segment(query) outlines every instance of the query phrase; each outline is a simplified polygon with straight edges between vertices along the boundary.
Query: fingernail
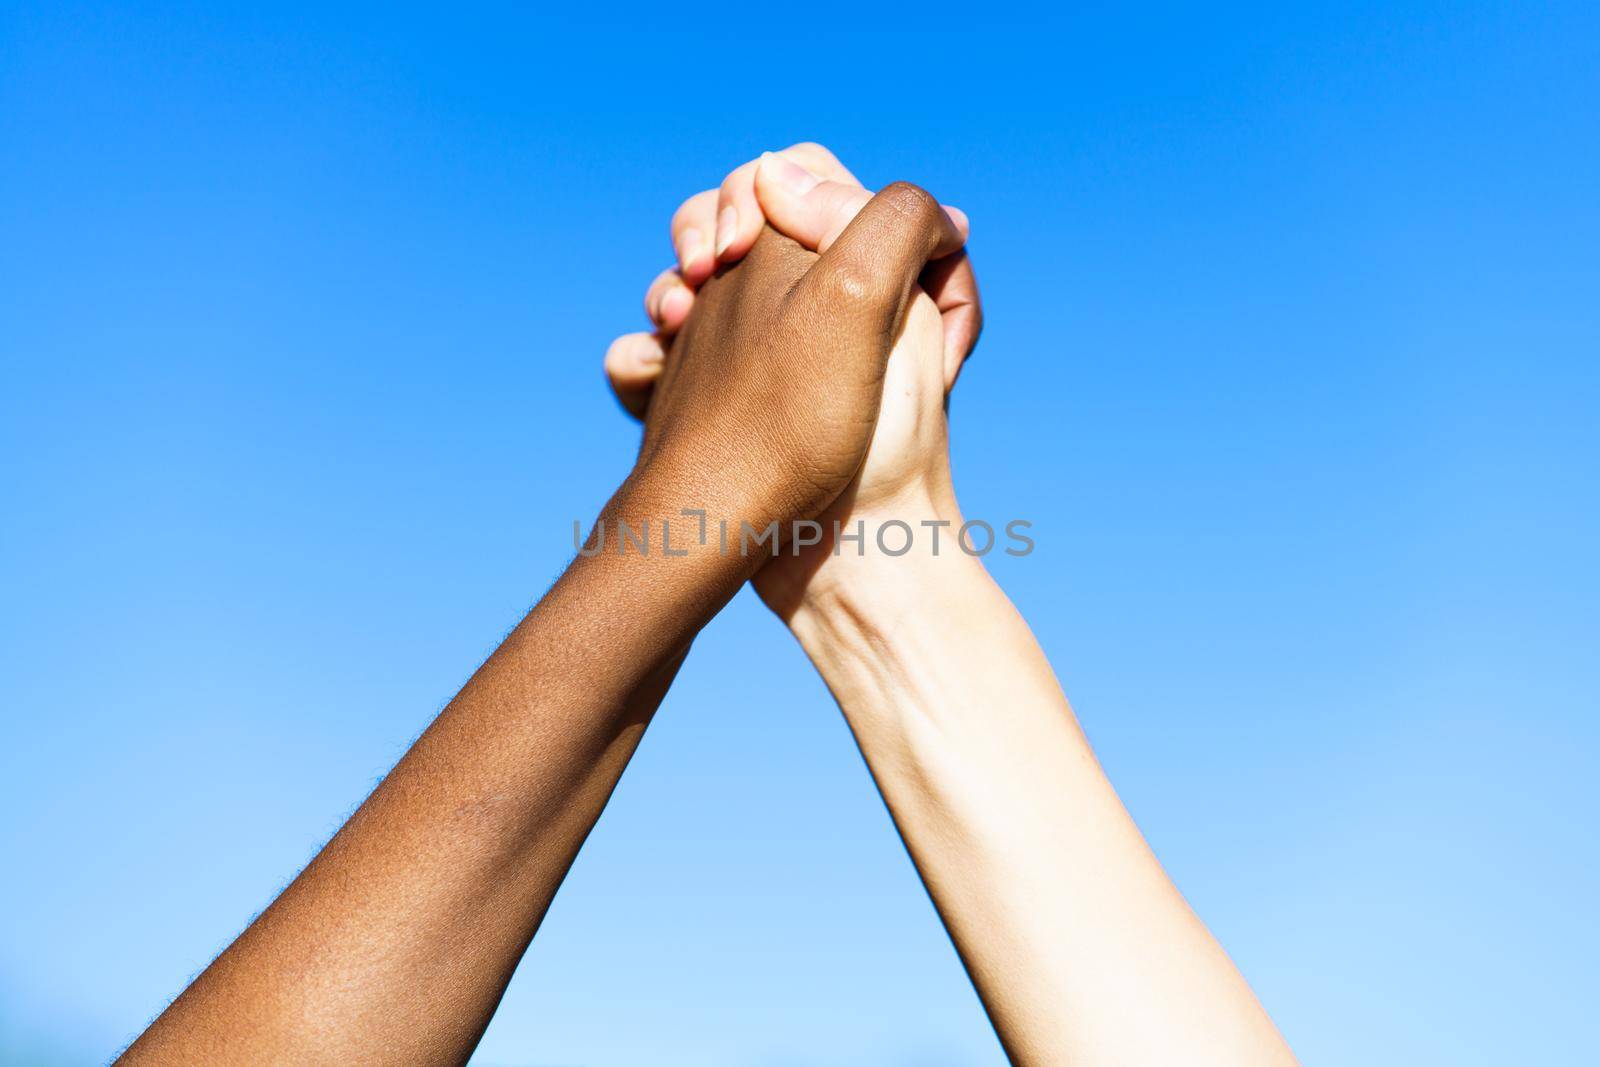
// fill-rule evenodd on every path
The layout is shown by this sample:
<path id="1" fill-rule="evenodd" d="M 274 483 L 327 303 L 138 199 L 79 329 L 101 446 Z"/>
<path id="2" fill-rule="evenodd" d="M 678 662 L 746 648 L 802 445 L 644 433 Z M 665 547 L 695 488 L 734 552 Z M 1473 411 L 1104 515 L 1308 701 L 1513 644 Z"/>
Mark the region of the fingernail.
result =
<path id="1" fill-rule="evenodd" d="M 699 257 L 704 247 L 704 238 L 698 227 L 688 227 L 681 234 L 679 240 L 679 256 L 682 269 L 687 270 Z"/>
<path id="2" fill-rule="evenodd" d="M 960 209 L 949 205 L 942 205 L 944 211 L 959 231 L 970 232 L 970 222 L 966 213 Z"/>
<path id="3" fill-rule="evenodd" d="M 686 312 L 690 294 L 687 289 L 677 286 L 667 291 L 661 298 L 659 311 L 661 320 L 665 320 L 675 312 Z"/>
<path id="4" fill-rule="evenodd" d="M 727 250 L 736 236 L 738 220 L 738 214 L 736 208 L 732 205 L 727 205 L 719 214 L 717 226 L 715 248 L 715 255 L 720 258 Z"/>
<path id="5" fill-rule="evenodd" d="M 796 196 L 803 196 L 819 184 L 820 179 L 804 168 L 785 157 L 771 152 L 763 153 L 758 169 L 765 170 L 767 174 L 787 191 Z"/>

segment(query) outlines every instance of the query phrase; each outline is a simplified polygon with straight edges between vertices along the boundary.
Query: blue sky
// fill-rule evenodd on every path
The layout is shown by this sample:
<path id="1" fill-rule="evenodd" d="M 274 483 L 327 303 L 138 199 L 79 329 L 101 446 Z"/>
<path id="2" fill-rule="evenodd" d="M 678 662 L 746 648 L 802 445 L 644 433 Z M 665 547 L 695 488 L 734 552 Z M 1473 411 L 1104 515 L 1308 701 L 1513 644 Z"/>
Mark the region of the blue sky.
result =
<path id="1" fill-rule="evenodd" d="M 663 7 L 552 20 L 495 8 L 273 6 L 272 11 L 21 3 L 0 10 L 0 773 L 0 1063 L 91 1063 L 111 1056 L 294 874 L 565 563 L 573 518 L 591 516 L 627 468 L 637 433 L 606 396 L 598 361 L 611 336 L 641 326 L 641 290 L 669 256 L 665 222 L 677 202 L 763 149 L 821 139 L 872 185 L 909 177 L 970 212 L 990 327 L 952 403 L 956 478 L 969 516 L 1034 521 L 1039 550 L 992 567 L 1037 630 L 1123 796 L 1182 889 L 1224 941 L 1307 1063 L 1578 1063 L 1595 1047 L 1597 686 L 1600 411 L 1600 18 L 1589 4 L 1234 5 L 1009 15 L 992 5 L 747 12 Z M 779 624 L 745 593 L 706 631 L 552 911 L 474 1062 L 486 1065 L 993 1065 L 1003 1058 L 826 693 Z"/>

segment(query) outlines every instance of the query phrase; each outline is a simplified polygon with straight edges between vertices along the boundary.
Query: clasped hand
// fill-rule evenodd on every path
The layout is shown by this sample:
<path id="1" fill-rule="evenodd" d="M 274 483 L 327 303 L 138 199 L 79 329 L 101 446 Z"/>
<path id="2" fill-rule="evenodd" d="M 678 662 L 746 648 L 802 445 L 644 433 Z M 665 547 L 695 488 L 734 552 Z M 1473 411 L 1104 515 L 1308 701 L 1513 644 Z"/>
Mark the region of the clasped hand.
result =
<path id="1" fill-rule="evenodd" d="M 1099 767 L 1034 635 L 976 558 L 933 550 L 893 557 L 835 552 L 831 537 L 762 558 L 582 552 L 317 856 L 124 1054 L 126 1064 L 461 1064 L 469 1056 L 698 631 L 750 577 L 828 684 L 1012 1063 L 1027 1065 L 1284 1065 L 1294 1060 L 1242 978 L 1166 877 Z M 618 339 L 605 362 L 620 402 L 645 423 L 638 461 L 601 516 L 661 523 L 691 508 L 752 525 L 960 522 L 948 464 L 946 400 L 982 323 L 963 214 L 902 183 L 870 195 L 827 150 L 806 143 L 737 167 L 718 188 L 687 199 L 672 221 L 678 263 L 650 285 L 645 302 L 655 329 Z"/>
<path id="2" fill-rule="evenodd" d="M 671 230 L 679 261 L 650 284 L 644 303 L 656 330 L 618 337 L 606 355 L 606 371 L 622 406 L 646 422 L 638 466 L 646 477 L 663 477 L 751 520 L 820 519 L 820 544 L 777 555 L 756 576 L 756 589 L 781 616 L 789 617 L 805 597 L 841 579 L 847 564 L 834 562 L 833 530 L 888 518 L 959 521 L 948 463 L 945 399 L 981 331 L 981 312 L 973 270 L 963 247 L 970 226 L 964 212 L 939 206 L 923 189 L 897 182 L 873 197 L 825 147 L 801 143 L 739 166 L 716 188 L 688 198 L 673 216 Z"/>

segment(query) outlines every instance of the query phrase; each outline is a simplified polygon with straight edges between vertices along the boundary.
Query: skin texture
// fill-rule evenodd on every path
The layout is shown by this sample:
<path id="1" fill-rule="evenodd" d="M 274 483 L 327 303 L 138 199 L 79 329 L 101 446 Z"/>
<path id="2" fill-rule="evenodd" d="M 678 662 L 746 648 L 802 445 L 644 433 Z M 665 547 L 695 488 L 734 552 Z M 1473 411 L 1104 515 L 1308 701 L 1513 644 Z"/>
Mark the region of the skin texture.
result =
<path id="1" fill-rule="evenodd" d="M 853 220 L 848 233 L 816 255 L 768 228 L 759 235 L 739 269 L 708 280 L 700 294 L 700 312 L 677 335 L 650 405 L 640 459 L 643 467 L 720 473 L 737 483 L 771 482 L 790 499 L 762 503 L 753 519 L 811 517 L 825 509 L 858 474 L 877 421 L 888 355 L 914 301 L 914 280 L 929 258 L 956 251 L 963 238 L 926 193 L 909 186 L 890 186 Z M 711 414 L 742 429 L 737 437 L 703 430 Z M 827 329 L 799 328 L 826 321 Z M 914 244 L 902 236 L 908 231 L 919 236 Z"/>
<path id="2" fill-rule="evenodd" d="M 834 523 L 847 534 L 868 517 L 891 513 L 934 488 L 953 505 L 954 493 L 949 483 L 944 400 L 981 331 L 982 317 L 975 278 L 964 249 L 930 264 L 912 292 L 904 322 L 887 359 L 879 417 L 865 458 L 847 490 L 818 518 L 823 534 L 817 545 L 788 551 L 763 567 L 754 580 L 757 591 L 781 617 L 793 613 L 806 588 L 827 586 L 839 569 L 832 552 Z M 691 235 L 734 208 L 745 229 L 736 229 L 721 260 L 737 262 L 753 245 L 764 219 L 805 247 L 827 251 L 872 196 L 824 147 L 806 142 L 734 169 L 718 189 L 688 199 L 672 219 L 675 248 L 699 248 L 702 243 Z M 659 276 L 647 292 L 646 307 L 657 323 L 657 332 L 625 335 L 612 344 L 605 366 L 620 400 L 630 411 L 644 412 L 664 367 L 670 372 L 666 351 L 697 299 L 685 279 L 710 276 L 703 256 L 695 255 Z M 947 208 L 953 226 L 964 236 L 969 226 L 964 213 Z"/>
<path id="3" fill-rule="evenodd" d="M 685 540 L 682 557 L 609 551 L 576 560 L 304 871 L 167 1009 L 119 1060 L 127 1064 L 448 1064 L 465 1062 L 695 635 L 760 563 Z M 958 249 L 962 235 L 921 189 L 898 184 L 883 191 L 821 257 L 775 235 L 758 237 L 747 257 L 703 290 L 703 307 L 673 347 L 673 368 L 654 389 L 641 457 L 600 518 L 603 525 L 658 526 L 692 507 L 765 522 L 808 518 L 828 507 L 856 474 L 874 429 L 887 356 L 926 260 Z"/>
<path id="4" fill-rule="evenodd" d="M 901 558 L 846 548 L 835 556 L 826 544 L 772 560 L 754 580 L 763 598 L 786 621 L 836 697 L 876 783 L 1012 1062 L 1023 1065 L 1280 1065 L 1295 1059 L 1238 971 L 1168 879 L 1097 763 L 1041 648 L 979 559 L 960 551 L 953 540 L 962 524 L 948 462 L 946 396 L 978 332 L 977 290 L 964 255 L 929 266 L 889 359 L 882 408 L 864 464 L 827 514 L 874 528 L 891 518 L 917 529 L 916 549 Z M 719 241 L 724 261 L 741 255 L 752 209 L 805 245 L 825 248 L 870 197 L 819 145 L 786 149 L 789 162 L 814 169 L 815 183 L 780 181 L 771 157 L 735 170 L 716 194 L 690 198 L 674 217 L 674 235 L 708 227 L 711 211 L 738 205 L 738 219 Z M 700 312 L 693 281 L 709 273 L 697 256 L 655 281 L 646 302 L 658 332 L 619 339 L 606 362 L 620 399 L 638 404 L 673 358 L 648 358 Z"/>

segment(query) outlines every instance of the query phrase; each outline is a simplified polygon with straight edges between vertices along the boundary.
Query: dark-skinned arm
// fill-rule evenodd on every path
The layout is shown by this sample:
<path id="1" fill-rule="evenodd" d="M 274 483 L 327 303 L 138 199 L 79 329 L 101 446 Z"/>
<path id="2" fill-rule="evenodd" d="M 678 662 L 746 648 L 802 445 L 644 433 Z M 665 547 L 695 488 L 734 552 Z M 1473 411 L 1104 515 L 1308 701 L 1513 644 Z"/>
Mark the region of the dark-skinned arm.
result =
<path id="1" fill-rule="evenodd" d="M 639 462 L 601 516 L 608 549 L 576 561 L 480 669 L 319 855 L 124 1053 L 122 1064 L 447 1064 L 467 1061 L 583 841 L 603 808 L 692 639 L 762 561 L 685 537 L 696 525 L 684 508 L 760 527 L 818 515 L 852 479 L 873 430 L 887 353 L 924 262 L 959 247 L 960 236 L 924 192 L 898 184 L 884 191 L 826 257 L 818 257 L 767 231 L 742 265 L 706 286 L 693 322 L 681 333 L 651 407 Z M 618 521 L 650 532 L 650 550 L 616 552 Z M 661 523 L 672 522 L 677 557 L 660 551 Z"/>

